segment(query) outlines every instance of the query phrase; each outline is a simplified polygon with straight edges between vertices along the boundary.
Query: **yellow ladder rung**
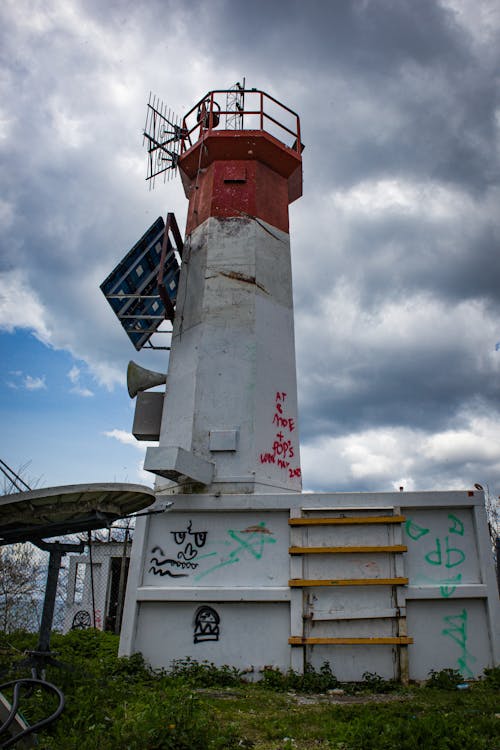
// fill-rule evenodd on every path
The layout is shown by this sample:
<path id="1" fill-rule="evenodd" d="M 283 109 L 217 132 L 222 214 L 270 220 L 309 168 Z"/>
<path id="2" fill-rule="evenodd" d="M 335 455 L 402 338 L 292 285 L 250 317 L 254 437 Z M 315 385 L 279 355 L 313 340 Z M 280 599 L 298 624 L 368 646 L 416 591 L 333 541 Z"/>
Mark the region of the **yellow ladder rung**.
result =
<path id="1" fill-rule="evenodd" d="M 394 515 L 390 516 L 370 516 L 333 518 L 290 518 L 287 523 L 292 526 L 310 526 L 333 525 L 371 524 L 380 524 L 401 523 L 405 521 L 407 517 L 400 515 Z"/>
<path id="2" fill-rule="evenodd" d="M 289 587 L 308 587 L 331 586 L 354 586 L 377 585 L 407 585 L 409 579 L 405 577 L 398 577 L 394 578 L 376 578 L 354 579 L 322 579 L 318 580 L 306 579 L 295 579 L 289 580 Z"/>
<path id="3" fill-rule="evenodd" d="M 328 554 L 351 553 L 382 553 L 386 552 L 393 553 L 402 553 L 407 551 L 407 545 L 384 545 L 380 546 L 364 546 L 320 547 L 302 547 L 294 546 L 289 548 L 289 555 L 314 554 Z"/>
<path id="4" fill-rule="evenodd" d="M 288 639 L 289 645 L 381 645 L 408 645 L 413 644 L 413 638 L 409 637 L 318 637 L 307 637 L 293 636 Z"/>

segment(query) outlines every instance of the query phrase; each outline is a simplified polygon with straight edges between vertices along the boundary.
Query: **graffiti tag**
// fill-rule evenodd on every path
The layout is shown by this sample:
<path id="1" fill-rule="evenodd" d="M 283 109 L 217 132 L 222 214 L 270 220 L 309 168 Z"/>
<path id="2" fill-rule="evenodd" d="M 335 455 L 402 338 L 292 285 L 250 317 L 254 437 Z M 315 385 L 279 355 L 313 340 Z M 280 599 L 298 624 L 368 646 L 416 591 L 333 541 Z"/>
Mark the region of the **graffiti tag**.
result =
<path id="1" fill-rule="evenodd" d="M 463 537 L 465 531 L 463 522 L 454 513 L 448 513 L 448 534 L 443 538 L 435 536 L 434 545 L 424 554 L 424 559 L 429 565 L 442 568 L 444 572 L 453 568 L 459 568 L 466 559 L 466 554 L 451 538 L 452 534 Z M 450 598 L 456 590 L 456 585 L 462 581 L 462 573 L 457 571 L 455 575 L 444 575 L 437 581 L 440 585 L 440 591 L 443 598 Z M 405 525 L 406 534 L 412 541 L 418 541 L 427 535 L 431 533 L 431 529 L 421 526 L 409 518 Z M 435 582 L 435 578 L 428 578 L 424 576 L 424 581 Z"/>
<path id="2" fill-rule="evenodd" d="M 194 644 L 207 641 L 219 641 L 220 629 L 220 617 L 214 608 L 207 605 L 203 605 L 197 609 L 195 614 L 194 631 Z"/>
<path id="3" fill-rule="evenodd" d="M 446 626 L 441 632 L 442 635 L 449 637 L 460 647 L 460 655 L 457 661 L 457 666 L 464 676 L 473 677 L 473 673 L 468 662 L 474 662 L 478 660 L 467 650 L 468 632 L 467 624 L 468 616 L 467 609 L 462 609 L 460 614 L 446 616 L 442 619 Z"/>
<path id="4" fill-rule="evenodd" d="M 295 457 L 295 450 L 291 435 L 296 430 L 296 419 L 289 417 L 286 413 L 286 402 L 287 396 L 286 392 L 278 391 L 275 396 L 275 402 L 272 423 L 278 430 L 274 438 L 271 450 L 260 454 L 260 464 L 274 464 L 279 468 L 287 472 L 290 479 L 301 477 L 301 469 L 297 466 L 293 466 L 292 462 Z"/>
<path id="5" fill-rule="evenodd" d="M 193 561 L 198 557 L 199 549 L 205 546 L 207 535 L 207 531 L 192 531 L 192 521 L 190 520 L 186 529 L 179 531 L 174 531 L 170 532 L 175 546 L 182 548 L 177 550 L 176 556 L 166 556 L 166 554 L 160 546 L 153 547 L 151 551 L 150 567 L 148 571 L 154 575 L 167 576 L 175 578 L 182 577 L 187 577 L 189 573 L 172 572 L 173 569 L 178 570 L 194 570 L 198 568 L 199 563 Z M 161 558 L 157 556 L 158 552 Z"/>
<path id="6" fill-rule="evenodd" d="M 238 563 L 243 559 L 251 559 L 260 560 L 264 553 L 265 545 L 277 543 L 271 531 L 267 529 L 264 522 L 260 522 L 259 524 L 251 526 L 243 530 L 235 530 L 229 529 L 227 533 L 230 541 L 223 541 L 225 546 L 232 546 L 232 550 L 222 557 L 221 561 L 205 570 L 200 572 L 195 576 L 195 580 L 200 580 L 204 577 L 224 567 Z"/>

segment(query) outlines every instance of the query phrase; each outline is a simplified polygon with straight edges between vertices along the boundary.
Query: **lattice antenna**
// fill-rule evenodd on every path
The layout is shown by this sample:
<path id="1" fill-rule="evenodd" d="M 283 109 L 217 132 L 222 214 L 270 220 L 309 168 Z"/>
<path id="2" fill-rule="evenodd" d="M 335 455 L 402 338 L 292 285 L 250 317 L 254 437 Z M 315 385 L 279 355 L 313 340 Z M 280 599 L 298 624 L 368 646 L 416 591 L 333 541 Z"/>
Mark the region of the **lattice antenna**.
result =
<path id="1" fill-rule="evenodd" d="M 230 129 L 243 130 L 243 124 L 244 101 L 245 93 L 245 79 L 244 77 L 242 85 L 238 82 L 228 90 L 226 97 L 226 129 Z"/>
<path id="2" fill-rule="evenodd" d="M 156 178 L 163 173 L 163 182 L 171 178 L 177 167 L 181 142 L 185 134 L 181 124 L 181 119 L 154 95 L 150 94 L 148 104 L 143 143 L 147 146 L 148 162 L 147 175 L 146 179 L 150 181 L 150 189 L 154 187 Z"/>

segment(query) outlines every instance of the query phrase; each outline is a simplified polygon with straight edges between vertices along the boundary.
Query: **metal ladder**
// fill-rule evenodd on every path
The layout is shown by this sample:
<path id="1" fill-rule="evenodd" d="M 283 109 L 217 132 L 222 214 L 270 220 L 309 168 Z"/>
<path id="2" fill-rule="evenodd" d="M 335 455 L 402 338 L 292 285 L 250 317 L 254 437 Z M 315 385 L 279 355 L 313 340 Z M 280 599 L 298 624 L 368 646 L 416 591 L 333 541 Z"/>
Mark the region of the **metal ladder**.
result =
<path id="1" fill-rule="evenodd" d="M 295 647 L 292 651 L 292 668 L 302 671 L 314 646 L 329 646 L 328 659 L 341 657 L 336 647 L 392 646 L 393 676 L 404 683 L 408 682 L 408 645 L 414 641 L 407 634 L 405 588 L 409 580 L 404 574 L 404 554 L 408 549 L 402 542 L 402 524 L 405 520 L 398 507 L 385 508 L 312 508 L 292 509 L 289 520 L 290 538 L 291 635 L 288 642 Z"/>

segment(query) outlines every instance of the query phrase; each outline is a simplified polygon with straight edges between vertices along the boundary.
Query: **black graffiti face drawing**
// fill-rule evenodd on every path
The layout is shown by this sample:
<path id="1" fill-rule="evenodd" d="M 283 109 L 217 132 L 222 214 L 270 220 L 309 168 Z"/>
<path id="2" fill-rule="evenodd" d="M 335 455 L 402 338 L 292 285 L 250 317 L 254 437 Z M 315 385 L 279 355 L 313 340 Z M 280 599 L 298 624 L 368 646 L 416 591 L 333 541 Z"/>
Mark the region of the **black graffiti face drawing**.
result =
<path id="1" fill-rule="evenodd" d="M 217 612 L 210 606 L 205 605 L 198 608 L 195 615 L 194 632 L 194 644 L 206 641 L 219 641 L 220 629 L 220 618 Z"/>
<path id="2" fill-rule="evenodd" d="M 154 575 L 174 577 L 187 577 L 190 572 L 173 572 L 173 570 L 194 570 L 198 567 L 198 563 L 194 561 L 198 554 L 198 550 L 202 548 L 206 543 L 207 535 L 207 531 L 192 531 L 192 521 L 190 520 L 185 530 L 170 532 L 174 544 L 177 548 L 182 547 L 175 552 L 175 558 L 166 556 L 162 548 L 156 545 L 151 551 L 152 555 L 158 553 L 164 559 L 160 559 L 157 555 L 151 558 L 149 571 Z"/>

